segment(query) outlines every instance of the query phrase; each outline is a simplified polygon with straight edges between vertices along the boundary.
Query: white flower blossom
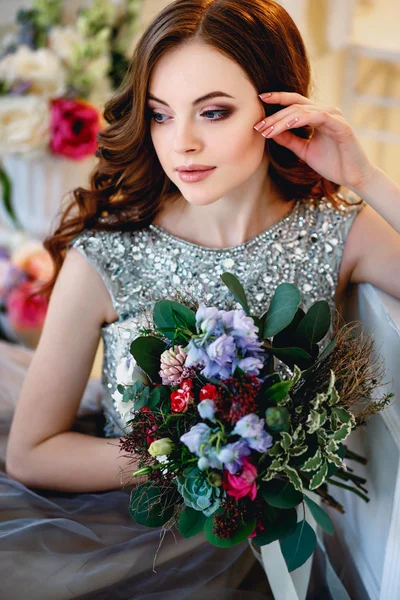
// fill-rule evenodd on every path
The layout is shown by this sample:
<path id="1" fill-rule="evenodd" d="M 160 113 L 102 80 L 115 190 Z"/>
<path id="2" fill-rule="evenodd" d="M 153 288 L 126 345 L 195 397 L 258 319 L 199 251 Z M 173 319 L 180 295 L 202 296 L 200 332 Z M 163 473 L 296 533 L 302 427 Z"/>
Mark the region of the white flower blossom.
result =
<path id="1" fill-rule="evenodd" d="M 47 48 L 40 48 L 36 50 L 32 50 L 28 46 L 20 45 L 15 53 L 8 54 L 0 60 L 0 79 L 11 85 L 19 81 L 27 81 L 31 82 L 31 93 L 49 98 L 62 96 L 66 92 L 65 70 L 59 57 L 51 50 Z"/>
<path id="2" fill-rule="evenodd" d="M 140 368 L 137 364 L 136 360 L 131 356 L 122 360 L 117 367 L 116 374 L 117 383 L 125 386 L 129 386 L 133 385 L 136 381 L 140 381 L 146 385 L 149 383 L 147 376 Z"/>
<path id="3" fill-rule="evenodd" d="M 133 408 L 134 408 L 134 401 L 123 402 L 122 398 L 123 398 L 122 394 L 117 390 L 111 395 L 115 402 L 115 407 L 118 412 L 121 416 L 122 419 L 125 424 L 134 418 Z"/>
<path id="4" fill-rule="evenodd" d="M 5 154 L 24 153 L 33 150 L 43 149 L 48 145 L 50 138 L 50 117 L 49 108 L 47 100 L 41 98 L 33 95 L 29 96 L 0 96 L 0 154 Z"/>
<path id="5" fill-rule="evenodd" d="M 57 26 L 52 28 L 49 34 L 49 48 L 54 51 L 56 55 L 68 64 L 72 62 L 74 55 L 74 49 L 77 45 L 84 44 L 84 38 L 80 32 L 73 25 L 69 25 L 65 26 Z"/>

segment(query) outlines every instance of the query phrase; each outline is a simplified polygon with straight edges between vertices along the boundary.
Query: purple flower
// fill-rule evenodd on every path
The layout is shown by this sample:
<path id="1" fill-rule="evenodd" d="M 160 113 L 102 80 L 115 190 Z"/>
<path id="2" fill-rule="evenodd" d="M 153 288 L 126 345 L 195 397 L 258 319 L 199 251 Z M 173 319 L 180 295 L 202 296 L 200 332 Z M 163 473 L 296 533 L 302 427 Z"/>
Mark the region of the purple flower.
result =
<path id="1" fill-rule="evenodd" d="M 259 434 L 264 427 L 264 419 L 260 419 L 256 414 L 250 414 L 241 418 L 236 424 L 232 434 L 237 434 L 244 438 L 249 438 L 254 437 Z"/>
<path id="2" fill-rule="evenodd" d="M 262 430 L 255 436 L 246 439 L 247 443 L 248 443 L 250 448 L 257 451 L 261 453 L 265 453 L 273 444 L 273 438 L 269 433 L 264 430 Z"/>
<path id="3" fill-rule="evenodd" d="M 209 358 L 206 351 L 201 347 L 196 346 L 196 342 L 193 338 L 189 343 L 188 346 L 184 349 L 187 355 L 185 362 L 185 367 L 190 367 L 200 365 L 204 365 L 208 363 L 210 359 Z"/>
<path id="4" fill-rule="evenodd" d="M 215 422 L 215 414 L 216 408 L 215 403 L 213 400 L 209 399 L 205 399 L 198 404 L 197 408 L 200 415 L 203 419 L 208 419 L 213 422 Z"/>
<path id="5" fill-rule="evenodd" d="M 201 303 L 196 313 L 196 324 L 198 332 L 200 333 L 202 332 L 206 334 L 206 339 L 210 336 L 215 334 L 215 330 L 218 325 L 220 320 L 219 315 L 219 310 L 215 307 L 208 307 Z"/>
<path id="6" fill-rule="evenodd" d="M 259 358 L 253 357 L 248 357 L 239 361 L 238 365 L 243 371 L 249 375 L 253 375 L 257 376 L 263 367 L 263 362 Z"/>
<path id="7" fill-rule="evenodd" d="M 273 444 L 273 438 L 264 428 L 264 419 L 260 419 L 256 414 L 251 414 L 243 417 L 237 422 L 232 433 L 239 435 L 246 440 L 250 448 L 262 453 L 266 452 Z"/>
<path id="8" fill-rule="evenodd" d="M 240 470 L 243 464 L 241 457 L 250 455 L 251 451 L 246 441 L 244 440 L 240 440 L 234 443 L 228 444 L 221 449 L 218 455 L 219 460 L 221 461 L 231 474 L 235 474 L 239 470 Z"/>
<path id="9" fill-rule="evenodd" d="M 223 366 L 219 365 L 217 362 L 209 361 L 201 372 L 207 379 L 211 379 L 215 377 L 219 378 L 221 380 L 228 379 L 231 375 L 231 365 Z"/>
<path id="10" fill-rule="evenodd" d="M 242 337 L 246 338 L 251 337 L 257 339 L 258 327 L 254 323 L 253 319 L 247 316 L 243 309 L 238 309 L 234 311 L 233 325 L 233 329 L 232 334 L 238 337 Z"/>
<path id="11" fill-rule="evenodd" d="M 214 341 L 210 345 L 207 350 L 208 355 L 212 361 L 216 361 L 219 365 L 224 366 L 228 363 L 232 363 L 232 359 L 235 355 L 236 349 L 235 343 L 233 338 L 225 334 L 223 334 Z"/>
<path id="12" fill-rule="evenodd" d="M 180 439 L 188 448 L 190 451 L 200 457 L 200 447 L 207 442 L 209 438 L 211 433 L 211 429 L 204 423 L 199 423 L 194 426 L 186 433 L 181 436 Z"/>

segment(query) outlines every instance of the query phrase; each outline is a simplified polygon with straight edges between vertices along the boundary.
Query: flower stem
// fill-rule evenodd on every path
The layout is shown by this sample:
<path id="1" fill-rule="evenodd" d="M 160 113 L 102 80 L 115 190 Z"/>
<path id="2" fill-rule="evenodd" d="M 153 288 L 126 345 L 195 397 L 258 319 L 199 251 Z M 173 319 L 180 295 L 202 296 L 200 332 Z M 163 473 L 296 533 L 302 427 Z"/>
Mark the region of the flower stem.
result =
<path id="1" fill-rule="evenodd" d="M 346 485 L 342 483 L 335 481 L 332 479 L 326 479 L 327 483 L 334 485 L 341 488 L 346 489 L 354 493 L 364 500 L 365 502 L 369 502 L 371 500 L 367 496 L 363 494 L 358 490 L 351 486 Z"/>

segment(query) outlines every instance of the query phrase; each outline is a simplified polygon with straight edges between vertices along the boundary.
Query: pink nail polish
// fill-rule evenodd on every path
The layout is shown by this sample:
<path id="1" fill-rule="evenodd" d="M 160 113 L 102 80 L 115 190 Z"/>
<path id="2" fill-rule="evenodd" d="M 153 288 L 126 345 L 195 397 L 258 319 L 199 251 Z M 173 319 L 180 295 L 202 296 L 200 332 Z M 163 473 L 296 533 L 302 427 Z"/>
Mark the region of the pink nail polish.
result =
<path id="1" fill-rule="evenodd" d="M 265 138 L 269 137 L 270 133 L 271 135 L 274 129 L 274 126 L 271 126 L 267 131 L 262 133 L 262 134 Z"/>

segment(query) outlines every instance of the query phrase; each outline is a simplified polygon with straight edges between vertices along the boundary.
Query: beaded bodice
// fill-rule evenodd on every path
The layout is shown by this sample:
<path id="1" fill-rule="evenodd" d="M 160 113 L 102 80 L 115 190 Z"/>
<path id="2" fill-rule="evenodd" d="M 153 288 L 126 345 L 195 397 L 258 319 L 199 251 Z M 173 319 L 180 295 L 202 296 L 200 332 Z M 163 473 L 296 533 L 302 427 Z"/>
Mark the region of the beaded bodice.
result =
<path id="1" fill-rule="evenodd" d="M 137 231 L 113 232 L 87 230 L 69 244 L 83 253 L 100 274 L 111 296 L 119 320 L 102 326 L 104 349 L 102 380 L 104 391 L 102 403 L 106 419 L 105 436 L 118 437 L 122 435 L 123 424 L 116 410 L 111 395 L 116 389 L 116 367 L 122 358 L 129 355 L 130 344 L 146 321 L 145 314 L 158 299 L 167 298 L 176 293 L 188 293 L 197 300 L 229 310 L 239 306 L 219 277 L 223 272 L 230 271 L 238 277 L 245 288 L 251 313 L 260 317 L 266 310 L 276 287 L 283 282 L 295 283 L 302 295 L 302 306 L 306 311 L 316 300 L 325 299 L 334 309 L 334 298 L 344 245 L 351 225 L 362 204 L 337 210 L 325 199 L 313 201 L 306 199 L 297 202 L 291 212 L 266 230 L 249 240 L 233 247 L 219 249 L 203 247 L 183 240 L 152 224 Z"/>

